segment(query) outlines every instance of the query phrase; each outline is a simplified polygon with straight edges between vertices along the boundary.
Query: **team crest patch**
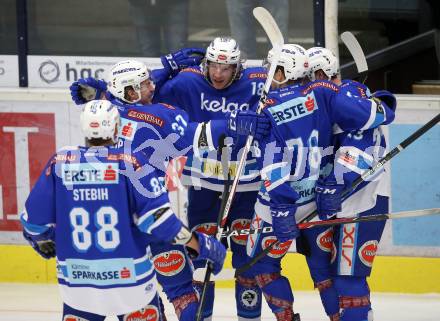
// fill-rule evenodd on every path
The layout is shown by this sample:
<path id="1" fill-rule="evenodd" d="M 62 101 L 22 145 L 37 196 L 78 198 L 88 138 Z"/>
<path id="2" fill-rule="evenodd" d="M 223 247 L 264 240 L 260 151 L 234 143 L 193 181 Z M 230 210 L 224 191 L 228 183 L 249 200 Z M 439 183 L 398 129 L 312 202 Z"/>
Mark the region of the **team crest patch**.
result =
<path id="1" fill-rule="evenodd" d="M 247 219 L 238 219 L 233 221 L 231 225 L 231 229 L 234 230 L 249 229 L 250 227 L 251 220 Z M 248 235 L 234 235 L 230 238 L 237 244 L 242 245 L 246 245 L 248 237 Z"/>
<path id="2" fill-rule="evenodd" d="M 360 248 L 358 252 L 359 257 L 362 263 L 367 266 L 371 268 L 375 257 L 377 252 L 378 245 L 378 241 L 376 240 L 371 240 L 366 242 L 360 247 Z"/>
<path id="3" fill-rule="evenodd" d="M 288 250 L 289 249 L 292 242 L 292 240 L 287 241 L 274 246 L 269 252 L 268 255 L 269 256 L 273 258 L 280 258 L 284 255 L 285 255 Z M 277 241 L 276 237 L 274 236 L 268 236 L 262 239 L 262 249 L 264 250 L 268 247 L 273 243 Z"/>
<path id="4" fill-rule="evenodd" d="M 259 294 L 253 289 L 244 289 L 244 290 L 240 292 L 240 304 L 246 309 L 254 309 L 256 306 L 259 300 Z"/>
<path id="5" fill-rule="evenodd" d="M 329 228 L 323 232 L 319 234 L 316 241 L 318 246 L 322 251 L 326 252 L 330 252 L 332 251 L 333 241 L 333 229 L 331 228 Z"/>
<path id="6" fill-rule="evenodd" d="M 126 315 L 124 316 L 123 321 L 158 321 L 159 319 L 159 312 L 156 306 L 150 305 L 149 305 L 144 308 Z"/>
<path id="7" fill-rule="evenodd" d="M 177 250 L 173 250 L 167 252 L 161 253 L 157 255 L 153 258 L 153 261 L 156 272 L 162 275 L 167 276 L 172 276 L 176 275 L 184 269 L 186 262 L 186 258 L 184 254 Z"/>
<path id="8" fill-rule="evenodd" d="M 194 227 L 193 230 L 198 232 L 203 233 L 207 235 L 211 235 L 212 236 L 216 234 L 217 226 L 217 224 L 215 223 L 202 223 L 204 224 L 199 224 Z"/>

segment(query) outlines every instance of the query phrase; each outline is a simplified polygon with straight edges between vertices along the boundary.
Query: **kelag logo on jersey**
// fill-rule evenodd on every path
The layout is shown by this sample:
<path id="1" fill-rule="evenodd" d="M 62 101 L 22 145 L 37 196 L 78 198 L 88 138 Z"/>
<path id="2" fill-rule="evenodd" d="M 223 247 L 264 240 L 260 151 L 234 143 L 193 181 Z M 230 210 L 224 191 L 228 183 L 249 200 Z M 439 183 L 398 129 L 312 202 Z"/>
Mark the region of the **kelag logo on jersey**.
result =
<path id="1" fill-rule="evenodd" d="M 285 123 L 307 116 L 311 114 L 318 109 L 318 107 L 313 91 L 311 93 L 303 97 L 298 97 L 287 101 L 281 104 L 267 108 L 273 117 L 277 125 Z"/>
<path id="2" fill-rule="evenodd" d="M 215 112 L 222 112 L 224 113 L 231 112 L 235 110 L 249 110 L 249 104 L 247 103 L 240 104 L 237 102 L 226 102 L 226 98 L 224 97 L 221 98 L 221 101 L 214 99 L 208 99 L 210 98 L 205 99 L 205 93 L 202 92 L 200 97 L 201 99 L 201 110 L 205 110 Z"/>
<path id="3" fill-rule="evenodd" d="M 119 163 L 77 163 L 75 164 L 62 164 L 62 179 L 64 185 L 73 185 L 96 184 L 117 184 L 119 181 Z"/>
<path id="4" fill-rule="evenodd" d="M 102 286 L 120 284 L 131 284 L 136 282 L 136 277 L 133 259 L 115 259 L 93 260 L 67 259 L 66 262 L 68 281 L 72 284 L 89 284 Z"/>

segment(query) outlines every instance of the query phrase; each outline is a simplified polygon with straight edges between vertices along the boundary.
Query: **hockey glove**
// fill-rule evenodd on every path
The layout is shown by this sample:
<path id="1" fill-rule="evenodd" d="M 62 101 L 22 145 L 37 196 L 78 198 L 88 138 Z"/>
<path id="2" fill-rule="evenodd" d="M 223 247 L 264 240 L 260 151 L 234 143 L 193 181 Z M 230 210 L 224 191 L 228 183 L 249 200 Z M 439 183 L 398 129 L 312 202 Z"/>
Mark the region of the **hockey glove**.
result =
<path id="1" fill-rule="evenodd" d="M 223 244 L 215 238 L 199 232 L 194 232 L 198 240 L 199 246 L 199 252 L 197 257 L 194 252 L 195 251 L 188 248 L 190 256 L 194 261 L 201 260 L 207 260 L 211 262 L 213 267 L 213 273 L 216 274 L 220 272 L 223 266 L 226 254 L 226 250 Z"/>
<path id="2" fill-rule="evenodd" d="M 33 235 L 29 234 L 26 230 L 23 230 L 23 235 L 24 237 L 38 254 L 40 254 L 43 258 L 48 259 L 56 256 L 56 249 L 54 239 L 54 228 L 50 228 L 45 232 L 38 235 Z"/>
<path id="3" fill-rule="evenodd" d="M 189 66 L 199 65 L 201 62 L 205 54 L 205 49 L 201 48 L 184 48 L 174 52 L 160 57 L 162 64 L 168 73 L 172 77 L 176 76 L 179 72 L 181 70 Z"/>
<path id="4" fill-rule="evenodd" d="M 372 97 L 378 98 L 381 102 L 387 104 L 385 105 L 393 111 L 397 110 L 396 109 L 397 103 L 396 98 L 392 93 L 386 90 L 378 90 L 372 94 Z"/>
<path id="5" fill-rule="evenodd" d="M 239 136 L 245 136 L 252 135 L 254 139 L 259 140 L 266 136 L 270 134 L 270 128 L 271 128 L 269 119 L 263 114 L 258 114 L 252 111 L 241 111 L 235 110 L 230 113 L 229 117 L 228 126 L 228 135 L 235 139 Z"/>
<path id="6" fill-rule="evenodd" d="M 100 99 L 103 92 L 107 91 L 107 83 L 103 80 L 98 80 L 90 77 L 88 78 L 81 78 L 77 81 L 73 82 L 71 86 L 69 87 L 72 99 L 77 105 L 85 104 L 89 101 L 96 99 Z"/>
<path id="7" fill-rule="evenodd" d="M 318 215 L 321 220 L 326 220 L 334 217 L 341 210 L 342 198 L 342 193 L 344 189 L 344 185 L 337 184 L 335 180 L 326 181 L 319 179 L 316 184 L 315 189 L 315 193 L 317 209 Z"/>
<path id="8" fill-rule="evenodd" d="M 300 232 L 296 224 L 295 214 L 296 212 L 297 206 L 293 204 L 277 204 L 270 202 L 270 209 L 272 218 L 272 222 L 274 233 L 278 240 L 282 243 L 291 240 L 295 239 L 299 236 Z"/>

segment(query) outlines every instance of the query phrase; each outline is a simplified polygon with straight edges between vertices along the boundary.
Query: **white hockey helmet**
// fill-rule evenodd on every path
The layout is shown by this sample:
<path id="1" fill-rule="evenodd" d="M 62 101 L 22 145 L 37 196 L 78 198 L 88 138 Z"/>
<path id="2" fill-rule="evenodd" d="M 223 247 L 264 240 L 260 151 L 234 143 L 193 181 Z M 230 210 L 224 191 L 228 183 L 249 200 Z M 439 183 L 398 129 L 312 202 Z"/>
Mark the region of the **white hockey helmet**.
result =
<path id="1" fill-rule="evenodd" d="M 211 42 L 206 51 L 205 59 L 208 61 L 214 62 L 222 64 L 232 64 L 237 65 L 241 64 L 241 52 L 237 43 L 233 38 L 227 37 L 217 37 Z"/>
<path id="2" fill-rule="evenodd" d="M 280 82 L 274 80 L 275 83 L 282 84 L 290 80 L 295 80 L 305 78 L 308 74 L 308 58 L 305 50 L 302 46 L 295 44 L 284 44 L 277 65 L 284 67 L 284 74 L 286 78 L 284 81 Z M 268 52 L 267 62 L 271 64 L 273 63 L 273 48 Z"/>
<path id="3" fill-rule="evenodd" d="M 309 59 L 309 77 L 311 80 L 315 80 L 315 71 L 322 70 L 328 78 L 329 80 L 334 76 L 339 75 L 339 67 L 338 60 L 331 50 L 321 47 L 313 47 L 309 49 L 308 48 L 307 52 Z"/>
<path id="4" fill-rule="evenodd" d="M 99 138 L 104 140 L 111 139 L 116 143 L 117 137 L 117 133 L 116 129 L 120 121 L 119 113 L 117 107 L 107 100 L 93 100 L 84 105 L 80 117 L 80 122 L 83 133 L 87 139 L 95 139 Z"/>
<path id="5" fill-rule="evenodd" d="M 225 88 L 229 86 L 240 74 L 242 69 L 243 60 L 241 58 L 241 52 L 237 43 L 233 38 L 229 37 L 217 37 L 211 42 L 206 51 L 205 58 L 202 65 L 204 74 L 207 80 L 210 82 L 208 70 L 208 66 L 209 62 L 236 66 L 235 71 L 229 83 L 225 87 Z"/>
<path id="6" fill-rule="evenodd" d="M 109 92 L 114 96 L 128 103 L 134 103 L 138 102 L 141 98 L 140 87 L 142 82 L 150 78 L 150 73 L 148 69 L 144 63 L 134 60 L 126 60 L 118 63 L 113 66 L 109 72 L 107 77 L 108 87 Z M 138 99 L 134 101 L 130 101 L 125 98 L 125 87 L 131 86 L 138 95 Z"/>

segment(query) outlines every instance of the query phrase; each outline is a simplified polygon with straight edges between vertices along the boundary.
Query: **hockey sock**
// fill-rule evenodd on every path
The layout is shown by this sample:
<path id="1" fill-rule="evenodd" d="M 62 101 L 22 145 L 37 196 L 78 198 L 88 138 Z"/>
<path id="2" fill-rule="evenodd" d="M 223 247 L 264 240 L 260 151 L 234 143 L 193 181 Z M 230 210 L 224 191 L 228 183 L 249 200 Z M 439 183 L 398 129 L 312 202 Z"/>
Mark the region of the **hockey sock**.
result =
<path id="1" fill-rule="evenodd" d="M 172 303 L 175 309 L 176 314 L 179 320 L 180 321 L 193 321 L 196 315 L 198 306 L 198 299 L 196 293 L 192 292 L 181 296 L 173 300 Z"/>
<path id="2" fill-rule="evenodd" d="M 258 285 L 262 291 L 269 306 L 276 317 L 277 321 L 292 321 L 294 316 L 293 311 L 293 302 L 294 300 L 292 291 L 288 279 L 284 277 L 279 273 L 269 273 L 265 274 L 260 274 L 255 277 Z"/>
<path id="3" fill-rule="evenodd" d="M 324 309 L 326 313 L 329 317 L 331 321 L 339 321 L 339 300 L 337 292 L 335 288 L 331 279 L 328 279 L 323 281 L 315 283 L 315 287 L 318 289 Z"/>
<path id="4" fill-rule="evenodd" d="M 256 280 L 253 278 L 247 278 L 242 276 L 238 276 L 235 282 L 235 288 L 236 304 L 238 319 L 240 321 L 257 321 L 261 320 L 261 290 L 258 286 Z"/>
<path id="5" fill-rule="evenodd" d="M 210 281 L 208 285 L 206 294 L 204 307 L 202 316 L 205 320 L 208 319 L 212 316 L 214 300 L 215 292 L 215 282 L 211 281 Z M 193 285 L 194 289 L 198 292 L 200 297 L 203 287 L 203 282 L 195 281 L 193 281 Z"/>
<path id="6" fill-rule="evenodd" d="M 334 282 L 339 295 L 339 303 L 341 311 L 341 321 L 372 321 L 372 318 L 369 288 L 365 277 L 345 276 L 339 276 L 335 278 Z"/>

